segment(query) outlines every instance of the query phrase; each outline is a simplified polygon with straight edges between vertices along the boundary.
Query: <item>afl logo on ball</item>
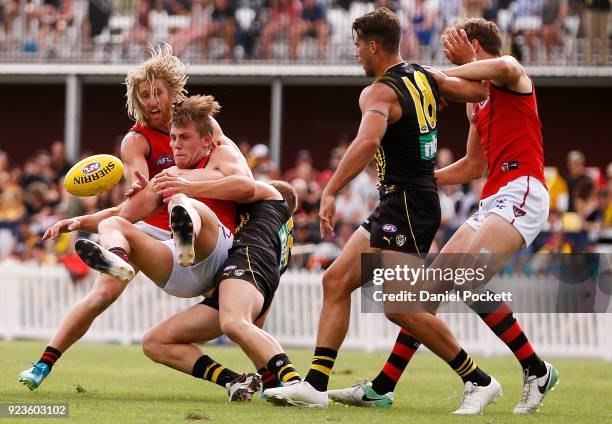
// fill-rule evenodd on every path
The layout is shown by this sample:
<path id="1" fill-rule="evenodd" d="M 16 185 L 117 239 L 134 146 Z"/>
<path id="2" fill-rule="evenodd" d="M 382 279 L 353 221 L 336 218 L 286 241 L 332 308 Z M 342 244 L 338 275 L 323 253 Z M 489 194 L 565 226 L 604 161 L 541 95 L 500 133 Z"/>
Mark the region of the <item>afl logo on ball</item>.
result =
<path id="1" fill-rule="evenodd" d="M 82 173 L 87 175 L 88 174 L 92 173 L 100 169 L 101 168 L 101 164 L 98 162 L 93 162 L 83 167 Z"/>

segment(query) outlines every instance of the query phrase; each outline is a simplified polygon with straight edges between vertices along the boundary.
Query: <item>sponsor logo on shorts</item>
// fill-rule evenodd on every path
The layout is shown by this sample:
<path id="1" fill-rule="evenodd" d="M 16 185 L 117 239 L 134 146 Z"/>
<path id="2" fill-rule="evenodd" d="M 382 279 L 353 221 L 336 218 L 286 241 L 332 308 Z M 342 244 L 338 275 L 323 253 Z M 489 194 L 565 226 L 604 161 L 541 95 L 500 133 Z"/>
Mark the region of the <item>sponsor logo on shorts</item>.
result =
<path id="1" fill-rule="evenodd" d="M 515 218 L 516 217 L 521 217 L 526 215 L 526 212 L 523 210 L 513 205 L 513 210 Z"/>
<path id="2" fill-rule="evenodd" d="M 397 227 L 393 224 L 384 224 L 382 227 L 383 232 L 388 233 L 396 233 L 397 231 Z"/>
<path id="3" fill-rule="evenodd" d="M 495 207 L 501 210 L 505 208 L 506 206 L 506 199 L 504 198 L 500 198 L 495 201 Z"/>
<path id="4" fill-rule="evenodd" d="M 231 271 L 237 268 L 237 266 L 235 265 L 230 265 L 226 267 L 225 267 L 223 271 L 226 272 Z"/>
<path id="5" fill-rule="evenodd" d="M 402 247 L 405 244 L 406 240 L 406 236 L 405 236 L 402 234 L 397 234 L 395 238 L 395 241 L 398 247 Z"/>
<path id="6" fill-rule="evenodd" d="M 101 167 L 101 163 L 97 162 L 93 162 L 83 167 L 82 173 L 87 175 L 100 169 Z"/>
<path id="7" fill-rule="evenodd" d="M 390 246 L 391 240 L 394 238 L 391 236 L 382 236 L 383 241 L 384 239 Z"/>
<path id="8" fill-rule="evenodd" d="M 238 269 L 234 271 L 234 275 L 238 277 L 239 277 L 245 274 L 244 270 L 240 269 Z"/>

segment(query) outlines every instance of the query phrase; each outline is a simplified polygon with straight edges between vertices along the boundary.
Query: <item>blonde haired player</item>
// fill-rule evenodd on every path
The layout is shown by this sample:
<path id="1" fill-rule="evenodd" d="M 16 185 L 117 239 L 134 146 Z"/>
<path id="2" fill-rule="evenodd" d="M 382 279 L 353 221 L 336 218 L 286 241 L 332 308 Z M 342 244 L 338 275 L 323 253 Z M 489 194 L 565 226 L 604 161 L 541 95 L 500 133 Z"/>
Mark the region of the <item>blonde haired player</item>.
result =
<path id="1" fill-rule="evenodd" d="M 166 44 L 150 47 L 151 56 L 127 75 L 125 83 L 127 100 L 126 104 L 129 116 L 135 120 L 135 124 L 123 138 L 121 146 L 121 158 L 125 165 L 125 174 L 129 186 L 137 172 L 149 178 L 174 164 L 169 135 L 173 103 L 182 101 L 186 98 L 187 66 L 172 54 L 172 47 Z M 75 304 L 60 324 L 58 329 L 38 361 L 33 367 L 20 373 L 19 380 L 32 390 L 36 389 L 49 374 L 53 366 L 60 356 L 87 332 L 95 318 L 99 315 L 119 297 L 125 288 L 125 284 L 105 274 L 100 274 L 89 293 Z M 139 223 L 139 227 L 157 239 L 166 240 L 170 238 L 167 210 Z M 78 229 L 80 225 L 79 219 L 67 219 L 56 223 L 58 227 L 72 231 Z M 106 211 L 109 217 L 119 212 L 117 207 Z M 216 138 L 224 137 L 217 123 Z"/>

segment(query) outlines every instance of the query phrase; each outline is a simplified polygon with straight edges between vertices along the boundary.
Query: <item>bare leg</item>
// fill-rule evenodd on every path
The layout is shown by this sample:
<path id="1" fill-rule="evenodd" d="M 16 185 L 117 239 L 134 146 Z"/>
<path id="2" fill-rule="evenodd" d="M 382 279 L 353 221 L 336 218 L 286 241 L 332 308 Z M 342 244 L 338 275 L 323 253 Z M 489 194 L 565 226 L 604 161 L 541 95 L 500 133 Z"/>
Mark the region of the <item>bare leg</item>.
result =
<path id="1" fill-rule="evenodd" d="M 59 327 L 56 333 L 48 344 L 62 352 L 67 350 L 86 333 L 96 318 L 118 298 L 123 291 L 126 285 L 115 278 L 105 274 L 99 274 L 90 292 L 82 299 L 75 304 L 61 322 Z"/>
<path id="2" fill-rule="evenodd" d="M 273 337 L 257 326 L 253 322 L 260 312 L 264 301 L 263 296 L 252 284 L 246 281 L 237 279 L 230 279 L 222 282 L 219 288 L 220 322 L 222 331 L 233 341 L 237 343 L 252 361 L 258 370 L 265 367 L 273 356 L 283 353 L 283 349 Z"/>
<path id="3" fill-rule="evenodd" d="M 123 249 L 128 253 L 130 261 L 143 271 L 143 273 L 156 283 L 165 283 L 170 276 L 173 268 L 174 260 L 173 254 L 169 247 L 162 242 L 155 239 L 148 235 L 128 221 L 120 217 L 113 217 L 103 220 L 99 225 L 100 242 L 105 248 L 118 247 Z"/>
<path id="4" fill-rule="evenodd" d="M 155 362 L 161 363 L 184 373 L 191 375 L 194 363 L 203 355 L 202 350 L 193 343 L 201 343 L 215 339 L 223 334 L 219 324 L 219 312 L 209 306 L 198 304 L 165 320 L 147 332 L 143 339 L 142 345 L 144 353 Z"/>

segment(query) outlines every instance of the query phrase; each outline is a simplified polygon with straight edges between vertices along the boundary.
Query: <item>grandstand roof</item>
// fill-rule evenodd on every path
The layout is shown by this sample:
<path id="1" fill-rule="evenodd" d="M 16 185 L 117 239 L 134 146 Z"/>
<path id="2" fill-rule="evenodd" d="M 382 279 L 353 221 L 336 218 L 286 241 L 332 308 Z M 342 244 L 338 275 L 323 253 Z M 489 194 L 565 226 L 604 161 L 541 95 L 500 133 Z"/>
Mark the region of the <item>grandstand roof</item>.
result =
<path id="1" fill-rule="evenodd" d="M 360 84 L 367 80 L 363 75 L 363 69 L 357 65 L 288 64 L 251 63 L 247 64 L 195 64 L 190 66 L 189 73 L 195 79 L 205 79 L 209 83 L 242 84 L 264 84 L 275 78 L 279 77 L 288 82 L 303 84 L 320 84 L 331 83 L 343 85 Z M 32 64 L 6 63 L 0 65 L 0 82 L 38 82 L 45 83 L 62 81 L 65 75 L 80 75 L 90 82 L 114 82 L 123 78 L 129 70 L 133 69 L 134 64 Z M 603 67 L 583 66 L 534 66 L 527 68 L 529 73 L 541 83 L 548 85 L 599 85 L 612 86 L 612 66 Z M 438 64 L 439 68 L 447 65 Z"/>

